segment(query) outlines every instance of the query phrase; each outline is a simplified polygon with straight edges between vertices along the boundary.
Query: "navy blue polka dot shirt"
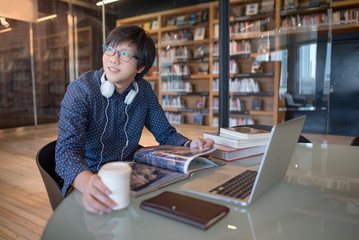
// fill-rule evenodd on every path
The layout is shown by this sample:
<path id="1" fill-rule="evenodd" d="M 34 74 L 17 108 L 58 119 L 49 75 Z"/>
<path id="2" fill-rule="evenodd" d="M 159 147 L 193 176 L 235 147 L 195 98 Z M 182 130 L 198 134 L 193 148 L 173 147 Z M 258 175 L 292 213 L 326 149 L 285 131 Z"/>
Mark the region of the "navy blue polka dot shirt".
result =
<path id="1" fill-rule="evenodd" d="M 101 93 L 100 89 L 101 81 L 101 77 L 104 72 L 102 68 L 100 71 L 91 71 L 84 74 L 68 85 L 67 91 L 61 103 L 61 109 L 59 114 L 58 135 L 55 158 L 56 162 L 56 172 L 64 179 L 64 183 L 62 191 L 64 195 L 76 176 L 83 171 L 88 170 L 95 172 L 104 164 L 111 161 L 117 161 L 121 160 L 121 155 L 123 161 L 131 161 L 136 150 L 144 127 L 146 127 L 154 136 L 157 142 L 161 145 L 182 145 L 189 139 L 178 133 L 174 127 L 170 125 L 159 103 L 156 95 L 153 91 L 149 82 L 143 79 L 138 82 L 139 91 L 131 104 L 127 106 L 127 112 L 129 117 L 127 125 L 128 146 L 126 147 L 125 123 L 127 119 L 125 111 L 126 105 L 124 101 L 129 91 L 134 90 L 132 83 L 121 95 L 115 91 L 113 95 L 107 100 Z M 107 113 L 108 121 L 106 126 L 107 119 L 105 112 L 108 104 Z M 102 163 L 101 160 L 101 150 L 102 152 Z"/>

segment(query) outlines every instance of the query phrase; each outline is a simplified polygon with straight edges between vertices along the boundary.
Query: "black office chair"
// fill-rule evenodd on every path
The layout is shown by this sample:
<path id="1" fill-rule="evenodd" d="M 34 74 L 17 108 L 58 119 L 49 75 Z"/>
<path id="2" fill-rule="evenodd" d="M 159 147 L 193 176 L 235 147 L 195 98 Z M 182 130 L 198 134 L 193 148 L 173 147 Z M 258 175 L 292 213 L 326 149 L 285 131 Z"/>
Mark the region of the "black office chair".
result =
<path id="1" fill-rule="evenodd" d="M 61 192 L 61 189 L 63 185 L 63 180 L 56 174 L 55 169 L 55 152 L 56 140 L 49 143 L 39 150 L 36 157 L 36 162 L 44 183 L 52 209 L 55 210 L 56 208 L 61 202 L 64 198 Z"/>
<path id="2" fill-rule="evenodd" d="M 353 146 L 359 146 L 359 135 L 355 137 L 354 137 L 350 145 Z"/>
<path id="3" fill-rule="evenodd" d="M 249 127 L 257 129 L 271 131 L 272 127 L 273 126 L 267 125 L 254 125 L 256 124 L 250 125 L 251 124 L 247 125 L 238 125 L 240 126 Z M 301 135 L 300 134 L 298 141 L 300 143 L 311 143 L 308 139 Z"/>

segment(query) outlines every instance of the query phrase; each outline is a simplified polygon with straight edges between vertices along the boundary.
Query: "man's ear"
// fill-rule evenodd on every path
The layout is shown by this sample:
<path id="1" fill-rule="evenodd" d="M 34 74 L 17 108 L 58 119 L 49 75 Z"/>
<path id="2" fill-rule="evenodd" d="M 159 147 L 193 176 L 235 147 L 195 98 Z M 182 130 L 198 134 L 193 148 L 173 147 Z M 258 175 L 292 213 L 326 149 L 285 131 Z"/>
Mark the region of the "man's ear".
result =
<path id="1" fill-rule="evenodd" d="M 145 66 L 140 67 L 137 71 L 137 73 L 141 73 L 145 68 Z"/>

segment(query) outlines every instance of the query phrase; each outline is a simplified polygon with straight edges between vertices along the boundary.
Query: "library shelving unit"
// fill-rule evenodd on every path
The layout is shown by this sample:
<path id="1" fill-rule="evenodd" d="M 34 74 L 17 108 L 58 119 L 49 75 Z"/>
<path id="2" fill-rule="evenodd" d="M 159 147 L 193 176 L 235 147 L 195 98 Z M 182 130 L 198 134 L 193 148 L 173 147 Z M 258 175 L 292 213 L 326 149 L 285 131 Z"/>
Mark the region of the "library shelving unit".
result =
<path id="1" fill-rule="evenodd" d="M 90 70 L 93 70 L 93 66 L 92 39 L 92 29 L 91 25 L 86 27 L 80 28 L 78 30 L 78 74 L 79 76 L 84 73 Z"/>
<path id="2" fill-rule="evenodd" d="M 32 105 L 32 101 L 31 82 L 31 72 L 29 48 L 26 44 L 18 43 L 14 43 L 0 49 L 0 69 L 1 73 L 0 104 L 0 108 L 2 112 L 10 112 L 20 110 L 20 111 L 29 109 Z"/>
<path id="3" fill-rule="evenodd" d="M 37 107 L 42 108 L 54 108 L 56 113 L 60 106 L 60 102 L 66 90 L 68 83 L 68 45 L 66 32 L 36 37 L 34 41 L 35 77 Z M 29 43 L 11 43 L 6 46 L 0 46 L 0 109 L 2 113 L 6 113 L 22 111 L 32 109 L 33 105 L 33 99 L 31 75 L 31 63 Z M 92 61 L 93 57 L 92 48 L 92 33 L 91 27 L 78 28 L 78 43 L 79 49 L 78 53 L 79 75 L 92 68 Z"/>
<path id="4" fill-rule="evenodd" d="M 297 32 L 316 31 L 318 32 L 332 30 L 334 34 L 337 32 L 339 33 L 346 30 L 356 30 L 359 26 L 358 16 L 359 12 L 359 1 L 354 0 L 332 1 L 321 1 L 316 5 L 297 5 L 289 7 L 284 4 L 280 11 L 280 29 L 282 34 L 289 34 Z"/>
<path id="5" fill-rule="evenodd" d="M 38 37 L 35 41 L 35 46 L 36 88 L 37 93 L 41 93 L 37 101 L 38 107 L 50 107 L 58 110 L 60 107 L 60 103 L 66 91 L 66 88 L 69 83 L 68 76 L 68 51 L 67 32 L 61 32 L 55 34 Z M 78 28 L 78 67 L 79 75 L 87 71 L 92 69 L 92 60 L 93 56 L 92 51 L 92 31 L 91 27 Z"/>
<path id="6" fill-rule="evenodd" d="M 281 68 L 281 62 L 271 57 L 283 48 L 282 37 L 299 31 L 313 31 L 313 23 L 319 19 L 328 19 L 328 23 L 321 23 L 315 24 L 315 31 L 327 30 L 330 26 L 333 32 L 351 30 L 358 28 L 358 1 L 348 0 L 337 2 L 325 1 L 301 1 L 299 6 L 287 5 L 293 1 L 281 0 L 236 0 L 230 2 L 230 79 L 228 79 L 230 86 L 230 125 L 236 125 L 245 123 L 266 124 L 270 125 L 280 123 L 284 118 L 284 113 L 278 110 L 284 106 L 284 100 L 279 94 L 279 88 Z M 218 87 L 219 31 L 218 2 L 207 2 L 187 7 L 158 12 L 124 19 L 117 20 L 116 25 L 134 24 L 143 27 L 155 41 L 157 50 L 157 58 L 153 67 L 145 78 L 152 82 L 159 99 L 170 121 L 176 124 L 196 124 L 216 127 L 218 123 Z M 319 5 L 310 5 L 311 2 L 320 3 Z"/>
<path id="7" fill-rule="evenodd" d="M 35 41 L 34 48 L 35 52 L 36 82 L 36 86 L 37 92 L 41 92 L 43 98 L 37 101 L 39 107 L 44 107 L 59 108 L 60 104 L 60 100 L 65 93 L 68 82 L 68 75 L 67 68 L 68 62 L 67 49 L 67 35 L 63 32 L 39 37 Z"/>
<path id="8" fill-rule="evenodd" d="M 230 32 L 230 80 L 230 126 L 244 124 L 264 124 L 271 125 L 280 122 L 283 118 L 279 115 L 278 108 L 281 103 L 278 96 L 280 75 L 280 63 L 269 60 L 272 53 L 275 49 L 276 30 L 274 1 L 269 1 L 270 5 L 266 7 L 261 7 L 263 1 L 230 1 L 230 8 L 229 28 Z M 213 74 L 218 74 L 217 64 L 219 27 L 218 14 L 215 14 L 213 35 L 214 48 L 213 46 L 214 69 Z M 218 79 L 214 75 L 215 89 L 214 98 L 215 106 L 218 106 L 218 94 L 217 83 Z M 213 113 L 215 115 L 218 107 Z M 259 61 L 258 58 L 265 59 Z M 216 7 L 215 12 L 218 12 Z"/>

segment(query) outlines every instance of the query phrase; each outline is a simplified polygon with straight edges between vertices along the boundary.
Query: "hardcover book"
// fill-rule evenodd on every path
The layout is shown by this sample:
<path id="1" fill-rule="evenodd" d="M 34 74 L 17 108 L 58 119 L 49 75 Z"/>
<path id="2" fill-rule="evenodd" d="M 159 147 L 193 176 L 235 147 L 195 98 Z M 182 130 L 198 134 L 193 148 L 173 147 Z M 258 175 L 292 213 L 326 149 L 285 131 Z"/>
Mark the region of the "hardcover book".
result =
<path id="1" fill-rule="evenodd" d="M 232 136 L 217 132 L 212 132 L 210 133 L 205 133 L 203 134 L 204 138 L 209 138 L 215 141 L 215 143 L 235 148 L 246 148 L 259 146 L 266 145 L 268 142 L 268 138 L 262 139 L 249 140 L 241 138 L 234 137 Z"/>
<path id="2" fill-rule="evenodd" d="M 199 125 L 203 125 L 203 121 L 204 115 L 201 113 L 195 113 L 194 115 L 193 122 L 194 124 Z"/>
<path id="3" fill-rule="evenodd" d="M 258 61 L 253 61 L 252 64 L 251 69 L 251 73 L 259 73 L 263 72 L 263 69 L 262 62 Z"/>
<path id="4" fill-rule="evenodd" d="M 145 31 L 149 31 L 151 27 L 151 22 L 147 22 L 143 24 L 143 28 Z"/>
<path id="5" fill-rule="evenodd" d="M 188 24 L 195 24 L 197 21 L 197 14 L 195 13 L 193 13 L 189 15 Z"/>
<path id="6" fill-rule="evenodd" d="M 255 147 L 245 148 L 234 148 L 218 144 L 215 144 L 216 151 L 212 152 L 212 160 L 216 160 L 227 161 L 227 162 L 239 160 L 250 157 L 258 156 L 259 155 L 263 155 L 265 151 L 266 145 L 259 146 Z"/>
<path id="7" fill-rule="evenodd" d="M 176 25 L 176 18 L 174 17 L 172 17 L 168 19 L 166 27 L 167 26 L 168 27 L 172 27 Z"/>
<path id="8" fill-rule="evenodd" d="M 263 13 L 267 12 L 271 12 L 274 11 L 274 0 L 263 0 L 261 4 L 261 12 Z"/>
<path id="9" fill-rule="evenodd" d="M 252 101 L 251 109 L 254 110 L 258 111 L 262 109 L 262 99 L 260 98 L 253 98 Z"/>
<path id="10" fill-rule="evenodd" d="M 152 22 L 151 29 L 153 30 L 157 30 L 158 28 L 158 20 L 153 20 Z"/>
<path id="11" fill-rule="evenodd" d="M 214 148 L 208 148 L 202 149 L 179 146 L 162 145 L 162 146 L 143 147 L 136 151 L 134 157 L 134 161 L 129 163 L 132 169 L 130 185 L 131 191 L 131 197 L 136 197 L 181 180 L 188 178 L 192 172 L 211 167 L 219 166 L 217 164 L 202 156 L 208 155 L 216 149 Z"/>
<path id="12" fill-rule="evenodd" d="M 235 18 L 242 17 L 243 15 L 243 6 L 241 5 L 236 5 L 238 6 L 234 6 L 230 8 L 230 15 L 234 17 Z"/>
<path id="13" fill-rule="evenodd" d="M 195 29 L 194 40 L 203 40 L 205 36 L 205 28 L 203 27 L 199 27 L 201 28 L 197 28 Z"/>
<path id="14" fill-rule="evenodd" d="M 217 222 L 228 214 L 229 210 L 226 206 L 203 200 L 188 196 L 183 195 L 173 192 L 166 191 L 156 196 L 141 202 L 140 207 L 145 210 L 170 218 L 205 230 L 209 228 Z"/>
<path id="15" fill-rule="evenodd" d="M 268 139 L 270 135 L 270 131 L 243 126 L 236 126 L 238 127 L 220 128 L 220 133 L 221 133 L 235 137 L 245 139 L 251 140 L 254 139 Z"/>
<path id="16" fill-rule="evenodd" d="M 181 16 L 177 16 L 176 19 L 176 25 L 179 26 L 183 25 L 187 23 L 186 18 L 186 16 L 182 15 Z"/>
<path id="17" fill-rule="evenodd" d="M 257 3 L 251 3 L 253 4 L 248 4 L 246 7 L 246 15 L 254 15 L 258 14 L 258 8 L 259 4 Z"/>

